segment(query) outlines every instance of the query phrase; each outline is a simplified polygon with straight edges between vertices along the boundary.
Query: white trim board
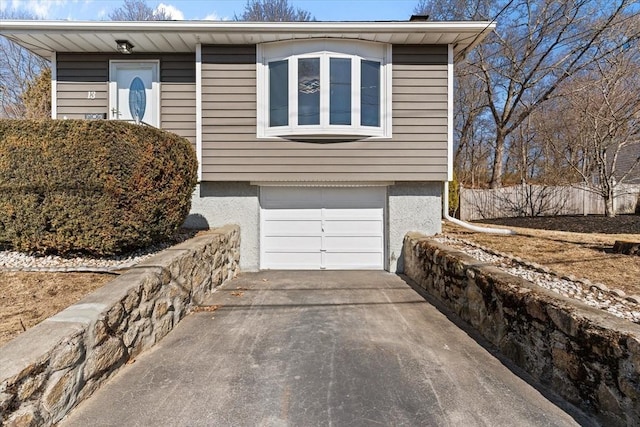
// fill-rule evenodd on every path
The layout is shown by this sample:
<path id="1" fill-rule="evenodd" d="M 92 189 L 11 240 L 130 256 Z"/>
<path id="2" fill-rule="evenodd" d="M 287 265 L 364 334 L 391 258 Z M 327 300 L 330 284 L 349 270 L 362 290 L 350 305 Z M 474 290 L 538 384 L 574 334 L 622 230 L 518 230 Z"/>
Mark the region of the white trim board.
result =
<path id="1" fill-rule="evenodd" d="M 57 116 L 57 56 L 54 51 L 51 56 L 51 66 L 50 64 L 51 70 L 51 118 L 56 120 Z"/>
<path id="2" fill-rule="evenodd" d="M 202 169 L 203 145 L 202 126 L 203 122 L 202 113 L 202 46 L 200 42 L 196 46 L 195 61 L 196 83 L 196 150 L 198 165 L 198 181 L 202 181 Z"/>
<path id="3" fill-rule="evenodd" d="M 390 186 L 396 183 L 393 181 L 251 181 L 249 185 L 254 185 L 262 187 L 268 186 L 291 187 L 373 187 Z"/>
<path id="4" fill-rule="evenodd" d="M 448 48 L 447 84 L 447 144 L 447 181 L 453 181 L 453 137 L 454 115 L 454 70 L 454 53 L 453 46 L 449 43 Z"/>

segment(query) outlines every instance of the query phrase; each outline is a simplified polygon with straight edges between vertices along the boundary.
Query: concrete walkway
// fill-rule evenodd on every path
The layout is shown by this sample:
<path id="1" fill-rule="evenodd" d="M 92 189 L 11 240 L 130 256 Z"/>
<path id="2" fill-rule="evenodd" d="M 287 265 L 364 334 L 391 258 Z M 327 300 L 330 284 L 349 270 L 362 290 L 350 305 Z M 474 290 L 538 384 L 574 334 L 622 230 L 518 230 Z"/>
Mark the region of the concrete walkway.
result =
<path id="1" fill-rule="evenodd" d="M 377 426 L 562 426 L 590 423 L 574 411 L 571 416 L 510 370 L 500 361 L 414 291 L 398 276 L 382 272 L 263 272 L 243 275 L 212 294 L 209 304 L 222 306 L 215 311 L 191 314 L 154 348 L 123 369 L 63 421 L 62 426 Z"/>

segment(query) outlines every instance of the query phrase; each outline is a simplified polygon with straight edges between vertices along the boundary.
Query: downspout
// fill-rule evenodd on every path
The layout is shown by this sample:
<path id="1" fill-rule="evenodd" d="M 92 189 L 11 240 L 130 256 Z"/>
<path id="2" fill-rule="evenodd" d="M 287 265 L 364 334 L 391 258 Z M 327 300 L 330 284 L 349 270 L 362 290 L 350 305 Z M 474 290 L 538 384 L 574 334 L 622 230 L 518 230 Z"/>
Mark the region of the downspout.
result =
<path id="1" fill-rule="evenodd" d="M 443 211 L 442 215 L 444 219 L 452 223 L 467 229 L 477 232 L 493 234 L 508 235 L 513 235 L 518 234 L 514 231 L 509 229 L 504 229 L 485 227 L 479 227 L 457 219 L 452 217 L 448 214 L 449 208 L 448 198 L 449 192 L 449 182 L 444 180 L 443 187 Z"/>

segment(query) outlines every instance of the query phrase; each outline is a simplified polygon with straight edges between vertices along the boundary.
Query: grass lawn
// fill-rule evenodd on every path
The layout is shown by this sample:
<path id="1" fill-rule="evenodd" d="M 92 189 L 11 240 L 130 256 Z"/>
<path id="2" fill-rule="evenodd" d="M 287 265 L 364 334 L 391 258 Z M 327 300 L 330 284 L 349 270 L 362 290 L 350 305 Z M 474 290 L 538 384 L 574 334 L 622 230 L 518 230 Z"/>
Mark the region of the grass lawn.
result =
<path id="1" fill-rule="evenodd" d="M 519 234 L 511 236 L 506 236 L 473 232 L 449 223 L 445 224 L 443 230 L 446 235 L 465 239 L 501 252 L 509 253 L 520 258 L 543 265 L 562 275 L 573 275 L 579 278 L 586 278 L 593 282 L 603 283 L 612 289 L 620 289 L 631 295 L 640 295 L 640 257 L 612 253 L 611 249 L 616 240 L 640 241 L 640 234 L 623 232 L 629 229 L 629 217 L 621 217 L 620 221 L 613 218 L 605 222 L 608 233 L 573 232 L 516 227 L 518 223 L 515 218 L 509 219 L 510 227 Z M 520 223 L 524 225 L 531 225 L 526 217 Z M 500 221 L 493 221 L 487 225 L 493 227 Z M 633 220 L 640 224 L 640 216 L 635 216 Z M 620 227 L 614 228 L 614 222 L 620 223 Z M 579 217 L 578 222 L 584 222 L 583 218 Z M 564 218 L 565 223 L 569 220 Z"/>

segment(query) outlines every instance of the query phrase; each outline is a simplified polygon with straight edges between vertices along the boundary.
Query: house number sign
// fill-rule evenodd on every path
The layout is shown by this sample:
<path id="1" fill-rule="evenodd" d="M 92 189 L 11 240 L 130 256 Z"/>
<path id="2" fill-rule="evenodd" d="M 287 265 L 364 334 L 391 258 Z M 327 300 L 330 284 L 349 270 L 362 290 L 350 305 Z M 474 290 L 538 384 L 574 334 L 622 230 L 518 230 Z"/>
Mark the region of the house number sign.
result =
<path id="1" fill-rule="evenodd" d="M 95 99 L 96 97 L 96 92 L 94 91 L 88 91 L 87 94 L 87 99 Z"/>

